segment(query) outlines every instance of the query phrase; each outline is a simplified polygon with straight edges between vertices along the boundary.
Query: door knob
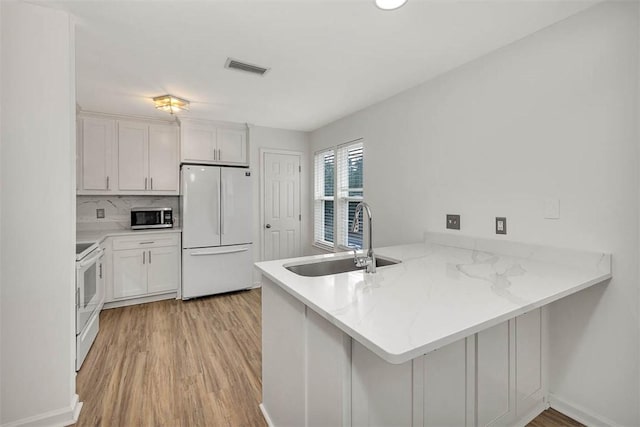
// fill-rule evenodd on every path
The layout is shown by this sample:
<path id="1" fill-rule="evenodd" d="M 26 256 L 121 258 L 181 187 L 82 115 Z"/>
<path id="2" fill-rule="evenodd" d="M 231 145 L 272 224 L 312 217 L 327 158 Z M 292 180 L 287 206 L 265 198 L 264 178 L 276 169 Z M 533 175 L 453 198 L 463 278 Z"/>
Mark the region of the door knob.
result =
<path id="1" fill-rule="evenodd" d="M 265 228 L 270 229 L 271 228 L 271 224 L 267 224 L 266 223 Z"/>

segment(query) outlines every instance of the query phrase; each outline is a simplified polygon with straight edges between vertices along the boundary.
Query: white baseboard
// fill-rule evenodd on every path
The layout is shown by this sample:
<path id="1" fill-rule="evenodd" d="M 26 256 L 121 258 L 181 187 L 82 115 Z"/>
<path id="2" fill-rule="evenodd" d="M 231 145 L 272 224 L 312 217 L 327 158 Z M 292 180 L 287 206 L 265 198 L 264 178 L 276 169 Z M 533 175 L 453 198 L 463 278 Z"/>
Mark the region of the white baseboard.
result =
<path id="1" fill-rule="evenodd" d="M 549 401 L 551 408 L 552 408 L 564 414 L 589 427 L 620 427 L 620 425 L 612 421 L 581 406 L 563 399 L 553 394 L 549 394 Z"/>
<path id="2" fill-rule="evenodd" d="M 66 426 L 74 424 L 77 422 L 83 403 L 79 401 L 79 396 L 75 393 L 69 406 L 56 410 L 50 411 L 45 413 L 25 418 L 1 425 L 3 427 L 37 427 Z"/>
<path id="3" fill-rule="evenodd" d="M 523 416 L 518 419 L 514 426 L 519 427 L 524 427 L 532 421 L 545 410 L 547 409 L 547 405 L 544 401 L 540 401 L 532 410 Z"/>
<path id="4" fill-rule="evenodd" d="M 156 295 L 141 297 L 134 298 L 130 299 L 107 302 L 104 304 L 103 309 L 109 309 L 122 307 L 127 306 L 147 303 L 170 299 L 176 299 L 177 295 L 176 291 L 172 291 L 170 292 Z"/>
<path id="5" fill-rule="evenodd" d="M 269 427 L 275 427 L 269 416 L 263 403 L 260 403 L 259 406 L 260 409 L 266 422 Z"/>

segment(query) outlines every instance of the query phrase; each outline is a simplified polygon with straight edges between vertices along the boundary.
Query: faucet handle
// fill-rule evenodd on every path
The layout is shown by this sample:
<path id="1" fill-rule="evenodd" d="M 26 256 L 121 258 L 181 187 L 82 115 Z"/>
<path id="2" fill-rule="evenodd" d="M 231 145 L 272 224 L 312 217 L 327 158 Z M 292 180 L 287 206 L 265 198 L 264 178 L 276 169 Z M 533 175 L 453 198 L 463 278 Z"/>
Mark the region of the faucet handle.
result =
<path id="1" fill-rule="evenodd" d="M 366 267 L 370 262 L 370 258 L 366 256 L 356 256 L 354 260 L 354 264 L 359 268 Z"/>

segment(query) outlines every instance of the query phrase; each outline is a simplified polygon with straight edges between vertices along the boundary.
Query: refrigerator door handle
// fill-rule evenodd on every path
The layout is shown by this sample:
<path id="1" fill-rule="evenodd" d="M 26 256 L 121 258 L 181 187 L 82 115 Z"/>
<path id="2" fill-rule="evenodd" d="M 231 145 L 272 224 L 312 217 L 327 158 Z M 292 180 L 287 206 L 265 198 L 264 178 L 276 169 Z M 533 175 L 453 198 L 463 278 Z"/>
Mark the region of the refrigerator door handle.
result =
<path id="1" fill-rule="evenodd" d="M 211 251 L 197 252 L 193 252 L 189 255 L 194 256 L 201 256 L 216 255 L 227 254 L 245 252 L 249 250 L 249 249 L 245 247 L 246 248 L 232 249 L 231 249 L 223 251 Z"/>
<path id="2" fill-rule="evenodd" d="M 216 187 L 217 191 L 218 207 L 217 205 L 218 213 L 218 225 L 216 234 L 220 235 L 220 229 L 222 222 L 222 203 L 221 186 L 221 182 L 219 181 L 217 186 Z"/>
<path id="3" fill-rule="evenodd" d="M 225 189 L 226 189 L 225 181 L 224 180 L 221 182 L 220 199 L 220 217 L 221 235 L 224 235 L 225 229 L 225 225 L 224 227 L 225 221 L 224 222 L 225 215 L 225 202 L 224 204 L 226 193 Z"/>

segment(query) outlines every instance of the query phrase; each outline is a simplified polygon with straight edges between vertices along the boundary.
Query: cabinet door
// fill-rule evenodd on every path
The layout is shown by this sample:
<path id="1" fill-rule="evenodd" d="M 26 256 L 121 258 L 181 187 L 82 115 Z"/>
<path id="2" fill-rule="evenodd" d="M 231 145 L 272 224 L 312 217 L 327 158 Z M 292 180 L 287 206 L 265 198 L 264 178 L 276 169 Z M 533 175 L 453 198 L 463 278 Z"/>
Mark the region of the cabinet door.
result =
<path id="1" fill-rule="evenodd" d="M 215 154 L 217 147 L 217 136 L 215 127 L 200 125 L 182 124 L 182 136 L 181 140 L 182 148 L 182 160 L 186 162 L 208 162 L 212 163 L 216 161 Z"/>
<path id="2" fill-rule="evenodd" d="M 509 425 L 513 422 L 514 408 L 514 402 L 512 396 L 512 392 L 515 380 L 514 375 L 513 357 L 511 356 L 513 336 L 512 338 L 511 322 L 508 321 L 482 331 L 477 334 L 476 356 L 477 426 Z"/>
<path id="3" fill-rule="evenodd" d="M 179 191 L 179 178 L 178 131 L 175 126 L 169 126 L 153 125 L 149 127 L 149 190 L 160 191 Z"/>
<path id="4" fill-rule="evenodd" d="M 83 118 L 82 123 L 82 188 L 85 190 L 109 190 L 113 189 L 113 158 L 115 122 L 111 120 L 92 118 Z"/>
<path id="5" fill-rule="evenodd" d="M 118 124 L 118 164 L 119 190 L 146 190 L 148 186 L 148 125 L 137 123 L 120 121 Z"/>
<path id="6" fill-rule="evenodd" d="M 219 161 L 226 163 L 232 163 L 247 164 L 246 131 L 233 129 L 218 129 L 217 139 L 219 151 Z"/>
<path id="7" fill-rule="evenodd" d="M 147 250 L 148 258 L 148 285 L 147 289 L 148 293 L 152 293 L 164 291 L 175 291 L 178 287 L 180 276 L 179 268 L 180 258 L 180 253 L 177 246 L 171 246 L 167 247 L 151 248 Z"/>
<path id="8" fill-rule="evenodd" d="M 113 251 L 113 298 L 124 298 L 134 296 L 142 295 L 147 293 L 147 274 L 148 250 L 133 249 L 131 250 Z"/>

